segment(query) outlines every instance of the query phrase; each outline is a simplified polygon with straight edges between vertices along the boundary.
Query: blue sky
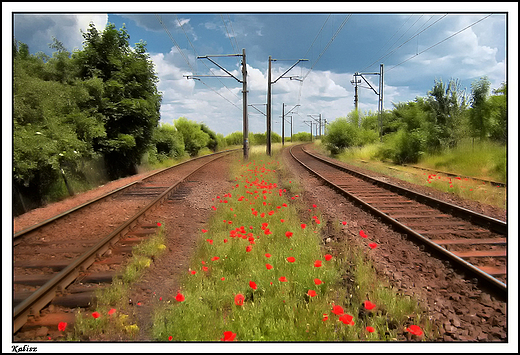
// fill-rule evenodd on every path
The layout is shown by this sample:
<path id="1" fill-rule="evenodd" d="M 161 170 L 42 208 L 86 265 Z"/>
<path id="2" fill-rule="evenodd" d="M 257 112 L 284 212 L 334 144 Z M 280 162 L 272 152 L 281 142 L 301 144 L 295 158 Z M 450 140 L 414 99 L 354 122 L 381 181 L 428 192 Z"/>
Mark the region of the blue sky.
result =
<path id="1" fill-rule="evenodd" d="M 517 5 L 506 3 L 477 3 L 470 13 L 460 13 L 468 8 L 467 4 L 449 3 L 432 3 L 416 5 L 396 3 L 371 6 L 369 2 L 354 6 L 347 3 L 251 3 L 171 3 L 125 4 L 125 13 L 112 11 L 121 9 L 121 3 L 60 5 L 52 6 L 36 5 L 32 14 L 23 14 L 29 9 L 23 5 L 14 6 L 14 35 L 16 39 L 28 44 L 31 52 L 53 53 L 48 47 L 53 35 L 71 51 L 82 47 L 81 30 L 85 31 L 91 21 L 101 30 L 109 22 L 120 28 L 125 24 L 132 44 L 144 40 L 159 77 L 159 89 L 163 94 L 160 121 L 170 123 L 182 116 L 206 124 L 213 130 L 225 135 L 242 129 L 242 84 L 231 78 L 202 78 L 202 82 L 184 78 L 188 74 L 202 75 L 219 74 L 219 69 L 206 59 L 196 59 L 197 56 L 241 53 L 245 47 L 248 67 L 248 103 L 265 113 L 268 59 L 270 55 L 278 61 L 272 63 L 272 79 L 276 79 L 300 58 L 310 59 L 295 66 L 286 76 L 305 78 L 304 82 L 283 78 L 272 85 L 272 108 L 273 130 L 280 135 L 282 102 L 286 104 L 286 112 L 298 105 L 293 111 L 294 132 L 310 130 L 304 122 L 319 114 L 329 122 L 340 116 L 345 116 L 354 109 L 354 87 L 351 82 L 354 73 L 379 72 L 379 64 L 384 63 L 384 109 L 392 109 L 392 103 L 411 101 L 418 96 L 426 96 L 436 80 L 458 79 L 470 94 L 472 81 L 486 75 L 489 79 L 493 90 L 506 80 L 507 68 L 507 12 L 512 11 L 509 16 L 509 41 L 517 37 Z M 377 95 L 365 85 L 358 90 L 360 112 L 377 111 Z M 249 131 L 266 132 L 266 117 L 254 108 L 249 106 Z M 239 58 L 212 58 L 240 79 Z M 365 75 L 377 91 L 379 75 Z M 509 65 L 509 80 L 513 79 L 517 66 Z M 510 52 L 510 59 L 517 63 L 517 55 Z M 289 125 L 286 125 L 286 135 L 290 134 Z M 51 11 L 64 11 L 56 15 Z"/>

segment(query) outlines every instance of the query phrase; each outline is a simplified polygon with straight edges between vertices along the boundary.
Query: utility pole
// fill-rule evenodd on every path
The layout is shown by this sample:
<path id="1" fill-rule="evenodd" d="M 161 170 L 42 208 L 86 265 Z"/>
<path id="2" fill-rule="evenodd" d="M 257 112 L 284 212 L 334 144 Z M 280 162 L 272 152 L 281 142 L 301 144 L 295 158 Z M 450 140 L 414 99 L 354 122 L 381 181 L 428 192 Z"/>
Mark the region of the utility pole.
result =
<path id="1" fill-rule="evenodd" d="M 292 112 L 295 108 L 300 106 L 299 104 L 295 106 L 290 110 L 286 113 L 285 112 L 284 107 L 284 103 L 282 103 L 282 141 L 282 145 L 284 145 L 284 132 L 285 132 L 284 128 L 285 116 Z M 291 117 L 291 144 L 292 142 L 292 115 Z"/>
<path id="2" fill-rule="evenodd" d="M 208 75 L 192 75 L 184 76 L 188 79 L 197 79 L 201 77 L 231 77 L 244 85 L 242 90 L 243 96 L 243 154 L 244 160 L 248 160 L 249 156 L 248 128 L 247 95 L 247 76 L 246 57 L 246 53 L 244 48 L 241 54 L 210 55 L 202 56 L 198 56 L 197 59 L 207 59 L 210 61 L 226 73 L 229 74 L 224 76 Z M 237 57 L 242 56 L 242 80 L 237 78 L 227 70 L 220 65 L 218 63 L 211 59 L 211 57 Z"/>
<path id="3" fill-rule="evenodd" d="M 271 80 L 271 61 L 277 61 L 277 59 L 272 59 L 272 56 L 269 56 L 268 67 L 268 77 L 267 100 L 267 147 L 266 151 L 267 155 L 272 156 L 271 149 L 271 114 L 272 110 L 271 99 L 271 85 L 275 83 L 280 79 L 301 61 L 308 61 L 308 59 L 300 59 L 295 63 L 274 81 Z M 289 77 L 291 80 L 296 77 Z M 283 136 L 283 131 L 282 134 Z"/>
<path id="4" fill-rule="evenodd" d="M 313 139 L 311 138 L 313 138 L 312 131 L 312 125 L 313 121 L 303 121 L 304 123 L 309 125 L 310 123 L 310 129 L 311 139 L 311 143 Z"/>
<path id="5" fill-rule="evenodd" d="M 321 139 L 321 114 L 308 114 L 307 116 L 311 117 L 315 122 L 316 120 L 316 137 L 318 137 L 318 126 L 319 124 L 319 128 L 320 134 L 319 135 Z M 318 118 L 312 117 L 314 116 L 318 116 Z"/>
<path id="6" fill-rule="evenodd" d="M 369 86 L 369 88 L 373 90 L 376 95 L 378 95 L 378 111 L 379 131 L 380 141 L 382 141 L 382 126 L 383 104 L 383 92 L 384 90 L 383 71 L 384 66 L 381 62 L 380 66 L 380 70 L 378 74 L 377 72 L 371 73 L 354 73 L 355 78 L 359 75 Z M 378 86 L 379 91 L 376 91 L 372 85 L 366 79 L 363 75 L 379 75 L 379 88 Z M 357 90 L 356 91 L 355 102 L 357 108 L 358 101 L 357 94 Z M 357 78 L 355 80 L 356 84 L 357 89 Z M 360 122 L 359 118 L 357 122 Z"/>
<path id="7" fill-rule="evenodd" d="M 359 74 L 356 72 L 354 75 L 354 80 L 351 80 L 351 84 L 355 84 L 355 93 L 354 97 L 355 109 L 356 113 L 358 113 L 358 104 L 359 100 L 358 95 L 358 83 L 361 83 L 361 80 L 358 80 L 357 77 Z M 358 128 L 360 128 L 361 124 L 360 120 L 359 119 L 359 114 L 358 117 Z"/>

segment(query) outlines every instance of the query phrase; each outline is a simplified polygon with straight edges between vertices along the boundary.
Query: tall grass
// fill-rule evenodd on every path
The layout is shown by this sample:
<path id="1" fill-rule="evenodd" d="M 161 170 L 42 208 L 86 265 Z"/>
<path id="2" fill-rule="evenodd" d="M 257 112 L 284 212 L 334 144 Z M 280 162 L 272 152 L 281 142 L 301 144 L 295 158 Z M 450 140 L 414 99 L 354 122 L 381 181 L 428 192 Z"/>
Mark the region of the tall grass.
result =
<path id="1" fill-rule="evenodd" d="M 389 328 L 385 317 L 379 321 L 376 332 L 369 334 L 365 328 L 371 321 L 358 320 L 359 302 L 366 295 L 356 292 L 356 304 L 345 297 L 342 281 L 345 265 L 352 263 L 340 254 L 327 261 L 321 246 L 320 231 L 325 222 L 318 209 L 309 206 L 314 217 L 302 222 L 298 217 L 298 212 L 301 187 L 286 179 L 278 185 L 277 176 L 281 167 L 274 154 L 273 159 L 266 159 L 263 151 L 260 155 L 252 152 L 249 163 L 239 163 L 233 170 L 236 184 L 231 192 L 214 198 L 214 204 L 216 211 L 206 230 L 201 230 L 196 252 L 182 280 L 179 292 L 184 297 L 155 311 L 152 338 L 159 341 L 219 341 L 227 330 L 236 334 L 236 340 L 249 341 L 311 341 L 328 340 L 345 341 L 365 339 L 379 340 L 396 338 L 397 330 Z M 339 316 L 330 312 L 334 304 L 342 306 L 346 312 L 354 317 L 354 322 L 351 326 L 338 321 Z M 377 283 L 375 274 L 367 271 L 364 276 L 368 283 Z M 243 305 L 236 304 L 235 297 L 240 294 L 244 297 Z M 252 289 L 250 282 L 254 282 L 258 288 Z M 400 325 L 404 325 L 402 317 L 398 315 Z M 317 260 L 321 261 L 321 266 L 315 266 Z M 362 291 L 372 292 L 363 286 Z M 315 279 L 321 280 L 321 284 L 316 284 Z"/>

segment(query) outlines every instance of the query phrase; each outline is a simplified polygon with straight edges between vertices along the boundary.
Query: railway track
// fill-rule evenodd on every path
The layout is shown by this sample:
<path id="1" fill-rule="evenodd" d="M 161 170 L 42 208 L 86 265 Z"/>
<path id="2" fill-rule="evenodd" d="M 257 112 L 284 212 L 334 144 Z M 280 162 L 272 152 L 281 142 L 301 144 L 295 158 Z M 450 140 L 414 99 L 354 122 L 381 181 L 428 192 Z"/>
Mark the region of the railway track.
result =
<path id="1" fill-rule="evenodd" d="M 507 224 L 502 221 L 438 200 L 362 174 L 328 158 L 316 155 L 305 150 L 303 145 L 291 147 L 291 155 L 304 167 L 339 192 L 406 234 L 416 239 L 443 257 L 462 267 L 471 277 L 475 277 L 493 288 L 496 293 L 504 297 L 507 293 Z"/>
<path id="2" fill-rule="evenodd" d="M 146 218 L 159 206 L 171 199 L 179 199 L 188 192 L 180 186 L 202 168 L 235 151 L 231 150 L 193 159 L 149 175 L 141 180 L 127 185 L 59 215 L 16 233 L 13 238 L 13 333 L 17 333 L 30 319 L 37 326 L 41 310 L 50 305 L 74 308 L 88 306 L 96 289 L 110 283 L 118 267 L 132 251 L 132 247 L 154 232 L 157 225 L 140 223 Z"/>

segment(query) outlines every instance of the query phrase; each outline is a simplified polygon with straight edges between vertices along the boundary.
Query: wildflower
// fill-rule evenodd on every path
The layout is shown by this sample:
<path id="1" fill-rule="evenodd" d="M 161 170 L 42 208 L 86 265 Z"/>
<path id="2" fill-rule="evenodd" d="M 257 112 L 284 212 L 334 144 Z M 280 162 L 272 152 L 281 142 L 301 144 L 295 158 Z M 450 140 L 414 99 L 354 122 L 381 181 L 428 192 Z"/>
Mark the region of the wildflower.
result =
<path id="1" fill-rule="evenodd" d="M 219 257 L 217 256 L 215 256 L 210 260 L 215 261 L 219 259 Z"/>
<path id="2" fill-rule="evenodd" d="M 306 228 L 306 224 L 301 224 L 301 228 L 304 229 Z"/>
<path id="3" fill-rule="evenodd" d="M 228 239 L 226 237 L 224 240 L 224 243 L 227 243 L 228 241 Z"/>
<path id="4" fill-rule="evenodd" d="M 173 337 L 174 336 L 169 336 L 168 339 L 168 341 L 172 341 Z"/>
<path id="5" fill-rule="evenodd" d="M 206 239 L 206 240 L 211 246 L 213 244 L 213 240 L 211 239 Z"/>
<path id="6" fill-rule="evenodd" d="M 333 305 L 332 313 L 337 314 L 335 315 L 340 315 L 344 314 L 344 311 L 342 307 L 340 306 L 335 305 L 334 307 Z"/>
<path id="7" fill-rule="evenodd" d="M 287 261 L 291 263 L 295 262 L 295 258 L 293 257 L 289 257 L 288 256 Z"/>
<path id="8" fill-rule="evenodd" d="M 316 260 L 314 264 L 315 267 L 321 267 L 322 265 L 322 261 L 320 260 Z"/>
<path id="9" fill-rule="evenodd" d="M 315 280 L 314 278 L 314 283 L 317 285 L 319 285 L 323 282 L 319 279 L 317 277 Z"/>
<path id="10" fill-rule="evenodd" d="M 244 302 L 245 297 L 241 294 L 237 294 L 235 297 L 234 301 L 237 306 L 242 306 Z"/>
<path id="11" fill-rule="evenodd" d="M 368 332 L 373 333 L 375 330 L 373 327 L 369 326 L 367 326 L 366 329 Z"/>
<path id="12" fill-rule="evenodd" d="M 359 235 L 363 238 L 367 238 L 367 236 L 363 230 L 360 230 Z"/>
<path id="13" fill-rule="evenodd" d="M 257 288 L 257 286 L 255 282 L 251 281 L 250 280 L 249 285 L 253 290 L 256 290 Z"/>
<path id="14" fill-rule="evenodd" d="M 205 233 L 209 230 L 204 229 L 200 230 L 203 232 L 201 233 Z"/>
<path id="15" fill-rule="evenodd" d="M 343 314 L 343 315 L 339 317 L 339 320 L 346 324 L 353 326 L 354 325 L 353 318 L 351 315 L 347 314 Z"/>
<path id="16" fill-rule="evenodd" d="M 117 310 L 113 308 L 108 311 L 108 315 L 111 315 L 115 313 L 116 311 Z"/>
<path id="17" fill-rule="evenodd" d="M 415 325 L 411 325 L 410 327 L 406 328 L 407 331 L 415 335 L 420 336 L 424 333 L 423 332 L 421 328 L 419 326 Z"/>
<path id="18" fill-rule="evenodd" d="M 326 261 L 328 261 L 332 259 L 332 255 L 328 254 L 327 254 L 324 256 Z"/>
<path id="19" fill-rule="evenodd" d="M 100 313 L 96 311 L 97 312 L 93 312 L 92 315 L 92 316 L 96 319 L 100 317 Z"/>
<path id="20" fill-rule="evenodd" d="M 182 295 L 179 291 L 175 298 L 178 302 L 183 302 L 185 299 L 184 295 Z"/>
<path id="21" fill-rule="evenodd" d="M 67 323 L 65 322 L 59 322 L 58 326 L 58 330 L 60 331 L 64 331 L 66 329 Z"/>
<path id="22" fill-rule="evenodd" d="M 249 246 L 246 246 L 246 252 L 250 252 L 252 250 L 252 246 L 251 245 L 247 245 Z"/>
<path id="23" fill-rule="evenodd" d="M 202 270 L 206 272 L 207 270 L 208 272 L 208 267 L 204 266 L 203 265 Z"/>
<path id="24" fill-rule="evenodd" d="M 315 297 L 316 295 L 316 291 L 312 290 L 308 290 L 307 294 L 311 297 Z"/>
<path id="25" fill-rule="evenodd" d="M 191 270 L 190 272 L 193 276 L 194 274 L 195 276 L 196 272 L 195 270 Z"/>
<path id="26" fill-rule="evenodd" d="M 368 310 L 371 310 L 377 306 L 373 303 L 369 301 L 365 301 L 364 303 L 364 307 Z"/>
<path id="27" fill-rule="evenodd" d="M 286 237 L 289 238 L 293 235 L 293 233 L 289 231 L 288 230 L 285 234 Z"/>
<path id="28" fill-rule="evenodd" d="M 222 334 L 224 334 L 224 338 L 219 339 L 222 341 L 232 341 L 235 339 L 236 335 L 237 334 L 230 331 L 226 331 Z"/>
<path id="29" fill-rule="evenodd" d="M 345 225 L 348 223 L 345 221 L 343 221 L 342 224 Z"/>
<path id="30" fill-rule="evenodd" d="M 318 206 L 315 204 L 312 205 L 314 209 L 315 208 Z"/>
<path id="31" fill-rule="evenodd" d="M 371 249 L 375 249 L 377 247 L 377 243 L 370 243 L 369 246 Z"/>
<path id="32" fill-rule="evenodd" d="M 224 281 L 225 279 L 225 277 L 223 277 L 222 276 L 221 281 Z"/>
<path id="33" fill-rule="evenodd" d="M 160 227 L 163 225 L 159 222 L 157 222 L 157 226 Z"/>
<path id="34" fill-rule="evenodd" d="M 272 257 L 271 256 L 271 254 L 267 253 L 264 255 L 268 258 Z"/>
<path id="35" fill-rule="evenodd" d="M 279 278 L 279 281 L 282 282 L 287 282 L 287 280 L 285 276 L 283 276 Z"/>

